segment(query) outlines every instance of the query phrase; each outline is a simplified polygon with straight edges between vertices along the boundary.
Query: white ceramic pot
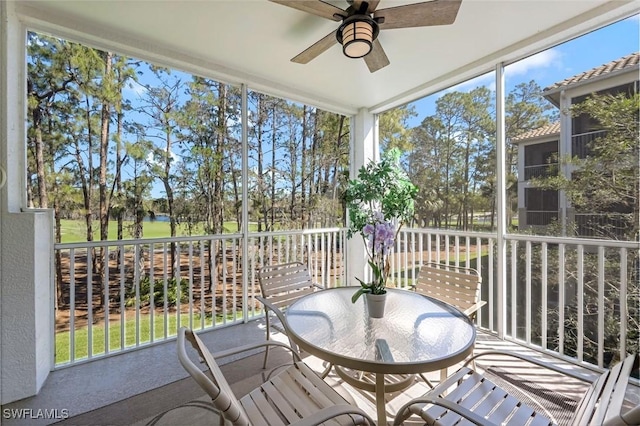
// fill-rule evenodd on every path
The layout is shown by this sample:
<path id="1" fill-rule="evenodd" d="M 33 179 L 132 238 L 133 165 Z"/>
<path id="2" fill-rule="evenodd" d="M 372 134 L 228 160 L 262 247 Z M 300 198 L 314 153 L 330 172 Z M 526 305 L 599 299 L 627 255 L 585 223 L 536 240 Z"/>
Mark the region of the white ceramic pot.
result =
<path id="1" fill-rule="evenodd" d="M 384 316 L 384 312 L 386 300 L 386 294 L 376 295 L 378 294 L 365 293 L 365 299 L 367 308 L 370 318 L 381 318 Z"/>

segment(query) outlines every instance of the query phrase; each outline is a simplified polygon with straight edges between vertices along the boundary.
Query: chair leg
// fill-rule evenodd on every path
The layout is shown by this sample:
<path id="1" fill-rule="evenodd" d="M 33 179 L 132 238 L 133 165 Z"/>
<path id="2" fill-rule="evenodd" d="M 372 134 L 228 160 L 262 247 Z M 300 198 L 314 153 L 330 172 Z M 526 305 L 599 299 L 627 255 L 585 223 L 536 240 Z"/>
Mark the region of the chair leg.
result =
<path id="1" fill-rule="evenodd" d="M 270 324 L 269 313 L 267 312 L 265 313 L 266 323 L 266 339 L 269 340 L 270 338 Z M 268 359 L 269 351 L 270 346 L 266 346 L 265 349 L 265 354 L 263 364 L 263 369 L 266 369 Z"/>
<path id="2" fill-rule="evenodd" d="M 326 364 L 325 370 L 322 371 L 322 373 L 320 373 L 320 377 L 323 379 L 328 375 L 331 370 L 334 364 L 326 362 L 323 364 Z"/>
<path id="3" fill-rule="evenodd" d="M 425 375 L 421 373 L 419 375 L 432 390 L 434 387 L 434 385 L 429 381 L 431 380 L 427 379 Z"/>
<path id="4" fill-rule="evenodd" d="M 446 368 L 441 369 L 440 372 L 440 380 L 439 384 L 443 383 L 446 379 L 448 375 L 448 368 L 444 367 Z M 446 391 L 447 390 L 443 391 L 443 395 L 442 396 L 446 395 Z"/>

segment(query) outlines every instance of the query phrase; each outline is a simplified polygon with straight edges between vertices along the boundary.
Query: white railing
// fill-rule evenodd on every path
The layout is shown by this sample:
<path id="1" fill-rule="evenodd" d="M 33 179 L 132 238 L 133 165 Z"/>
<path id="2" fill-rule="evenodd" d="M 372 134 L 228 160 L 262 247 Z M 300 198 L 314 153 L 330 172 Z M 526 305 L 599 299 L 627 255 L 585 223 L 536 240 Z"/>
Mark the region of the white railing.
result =
<path id="1" fill-rule="evenodd" d="M 637 348 L 628 348 L 628 341 L 638 334 L 638 313 L 629 304 L 638 303 L 638 277 L 640 245 L 636 242 L 577 239 L 512 234 L 507 236 L 507 285 L 505 294 L 507 318 L 505 338 L 560 357 L 572 362 L 607 367 L 611 360 Z M 498 299 L 496 235 L 488 233 L 465 233 L 450 231 L 423 229 L 402 230 L 391 264 L 393 285 L 404 288 L 409 287 L 422 264 L 431 261 L 467 266 L 477 269 L 483 278 L 482 299 L 488 302 L 478 314 L 477 324 L 488 331 L 497 332 Z"/>
<path id="2" fill-rule="evenodd" d="M 608 367 L 611 360 L 619 356 L 624 358 L 628 349 L 637 351 L 637 342 L 628 341 L 630 329 L 633 336 L 637 336 L 638 326 L 637 308 L 638 298 L 638 274 L 640 245 L 636 242 L 563 238 L 523 235 L 508 235 L 508 285 L 507 289 L 508 335 L 513 339 L 579 363 L 585 362 L 600 367 Z M 635 344 L 636 348 L 628 348 L 627 343 Z"/>
<path id="3" fill-rule="evenodd" d="M 402 229 L 396 244 L 395 253 L 391 261 L 391 273 L 392 285 L 402 288 L 407 288 L 411 286 L 419 270 L 420 266 L 430 261 L 474 268 L 483 276 L 483 282 L 494 282 L 495 247 L 496 239 L 495 234 L 487 233 L 476 233 L 430 229 Z M 478 324 L 487 324 L 488 328 L 494 330 L 494 314 L 497 308 L 495 304 L 477 313 L 476 320 Z M 483 295 L 485 301 L 488 297 L 495 301 L 494 286 L 483 286 L 488 293 Z"/>
<path id="4" fill-rule="evenodd" d="M 315 281 L 325 287 L 338 286 L 345 281 L 342 252 L 345 245 L 345 231 L 336 228 L 316 230 L 250 234 L 246 239 L 247 247 L 243 248 L 245 237 L 241 234 L 59 244 L 55 244 L 56 274 L 55 340 L 55 366 L 69 365 L 163 341 L 174 337 L 181 324 L 197 330 L 234 324 L 262 315 L 262 310 L 255 297 L 260 294 L 256 273 L 263 264 L 299 261 L 307 263 Z"/>
<path id="5" fill-rule="evenodd" d="M 181 323 L 196 329 L 212 328 L 245 321 L 263 315 L 261 307 L 255 298 L 259 293 L 257 271 L 263 264 L 302 261 L 308 265 L 315 281 L 325 287 L 336 287 L 350 282 L 346 276 L 346 233 L 344 229 L 315 230 L 223 235 L 128 241 L 116 241 L 55 245 L 60 264 L 62 295 L 56 317 L 56 339 L 57 365 L 66 365 L 171 339 Z M 574 362 L 606 367 L 611 359 L 628 352 L 628 336 L 637 336 L 637 311 L 628 305 L 628 300 L 638 300 L 639 244 L 635 242 L 562 238 L 512 234 L 507 236 L 506 289 L 506 330 L 500 330 L 506 338 Z M 409 289 L 421 265 L 429 260 L 476 268 L 483 278 L 482 297 L 487 303 L 477 315 L 477 325 L 491 332 L 497 332 L 498 317 L 497 248 L 495 234 L 405 228 L 400 233 L 391 262 L 391 286 Z M 175 251 L 175 268 L 171 266 L 172 243 Z M 149 282 L 154 282 L 155 292 L 149 291 Z M 109 312 L 110 321 L 104 321 L 104 312 Z"/>

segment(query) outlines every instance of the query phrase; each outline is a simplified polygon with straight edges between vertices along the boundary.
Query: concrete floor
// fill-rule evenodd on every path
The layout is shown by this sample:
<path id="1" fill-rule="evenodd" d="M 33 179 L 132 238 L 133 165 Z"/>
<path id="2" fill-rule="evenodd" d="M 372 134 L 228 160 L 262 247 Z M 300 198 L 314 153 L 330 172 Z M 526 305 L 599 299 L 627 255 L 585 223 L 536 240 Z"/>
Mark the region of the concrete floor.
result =
<path id="1" fill-rule="evenodd" d="M 5 410 L 32 409 L 34 413 L 39 409 L 56 410 L 61 416 L 65 409 L 69 417 L 75 416 L 188 377 L 177 358 L 174 340 L 161 343 L 120 354 L 52 371 L 38 395 L 5 405 L 1 407 L 0 424 L 8 426 L 37 426 L 55 423 L 61 419 L 11 419 Z M 263 321 L 253 321 L 243 324 L 223 327 L 200 335 L 207 346 L 216 350 L 224 350 L 260 340 L 264 340 L 265 336 Z M 225 362 L 231 362 L 234 358 L 230 358 Z"/>
<path id="2" fill-rule="evenodd" d="M 58 370 L 52 372 L 38 395 L 2 407 L 3 414 L 8 410 L 25 408 L 29 409 L 67 410 L 69 418 L 168 384 L 187 377 L 176 356 L 175 341 L 172 341 Z M 244 324 L 225 327 L 201 334 L 201 338 L 214 353 L 218 351 L 264 339 L 265 334 L 263 320 L 258 320 Z M 541 375 L 539 371 L 525 369 L 521 375 L 531 374 L 537 378 L 543 377 L 561 392 L 577 400 L 583 395 L 585 388 L 584 383 L 568 380 L 559 380 L 557 375 Z M 515 350 L 539 356 L 539 354 L 513 343 L 500 340 L 493 336 L 479 332 L 476 344 L 476 352 L 489 349 Z M 388 413 L 394 413 L 408 398 L 421 395 L 427 388 L 422 383 L 408 393 L 390 398 L 387 407 Z M 1 425 L 14 426 L 37 426 L 50 424 L 60 420 L 50 419 L 30 419 L 29 421 L 7 418 L 3 415 L 1 421 Z M 358 405 L 375 416 L 374 401 L 361 392 L 356 396 Z M 547 357 L 549 361 L 592 377 L 596 376 L 590 371 Z M 428 378 L 434 382 L 439 381 L 439 372 L 429 373 Z M 310 358 L 309 362 L 315 369 L 321 369 L 321 364 L 313 365 L 319 361 Z M 493 358 L 486 362 L 493 364 L 510 361 Z M 232 362 L 232 358 L 222 362 Z"/>

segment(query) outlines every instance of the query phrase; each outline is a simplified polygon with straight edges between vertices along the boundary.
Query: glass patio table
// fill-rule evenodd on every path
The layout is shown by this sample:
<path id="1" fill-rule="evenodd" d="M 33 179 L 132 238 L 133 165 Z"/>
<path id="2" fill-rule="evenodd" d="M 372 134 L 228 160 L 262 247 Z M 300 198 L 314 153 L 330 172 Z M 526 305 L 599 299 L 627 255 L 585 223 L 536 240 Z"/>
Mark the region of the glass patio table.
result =
<path id="1" fill-rule="evenodd" d="M 455 308 L 423 295 L 406 290 L 388 288 L 384 318 L 369 318 L 364 296 L 353 305 L 350 298 L 359 287 L 343 287 L 318 291 L 301 298 L 288 307 L 286 314 L 289 335 L 301 349 L 334 365 L 335 372 L 349 384 L 375 393 L 378 425 L 386 424 L 385 393 L 398 391 L 412 383 L 414 374 L 445 369 L 463 360 L 472 353 L 476 336 L 475 328 L 468 317 Z M 345 368 L 375 374 L 375 385 L 354 378 Z M 385 374 L 409 374 L 408 379 L 397 383 L 385 384 Z"/>

